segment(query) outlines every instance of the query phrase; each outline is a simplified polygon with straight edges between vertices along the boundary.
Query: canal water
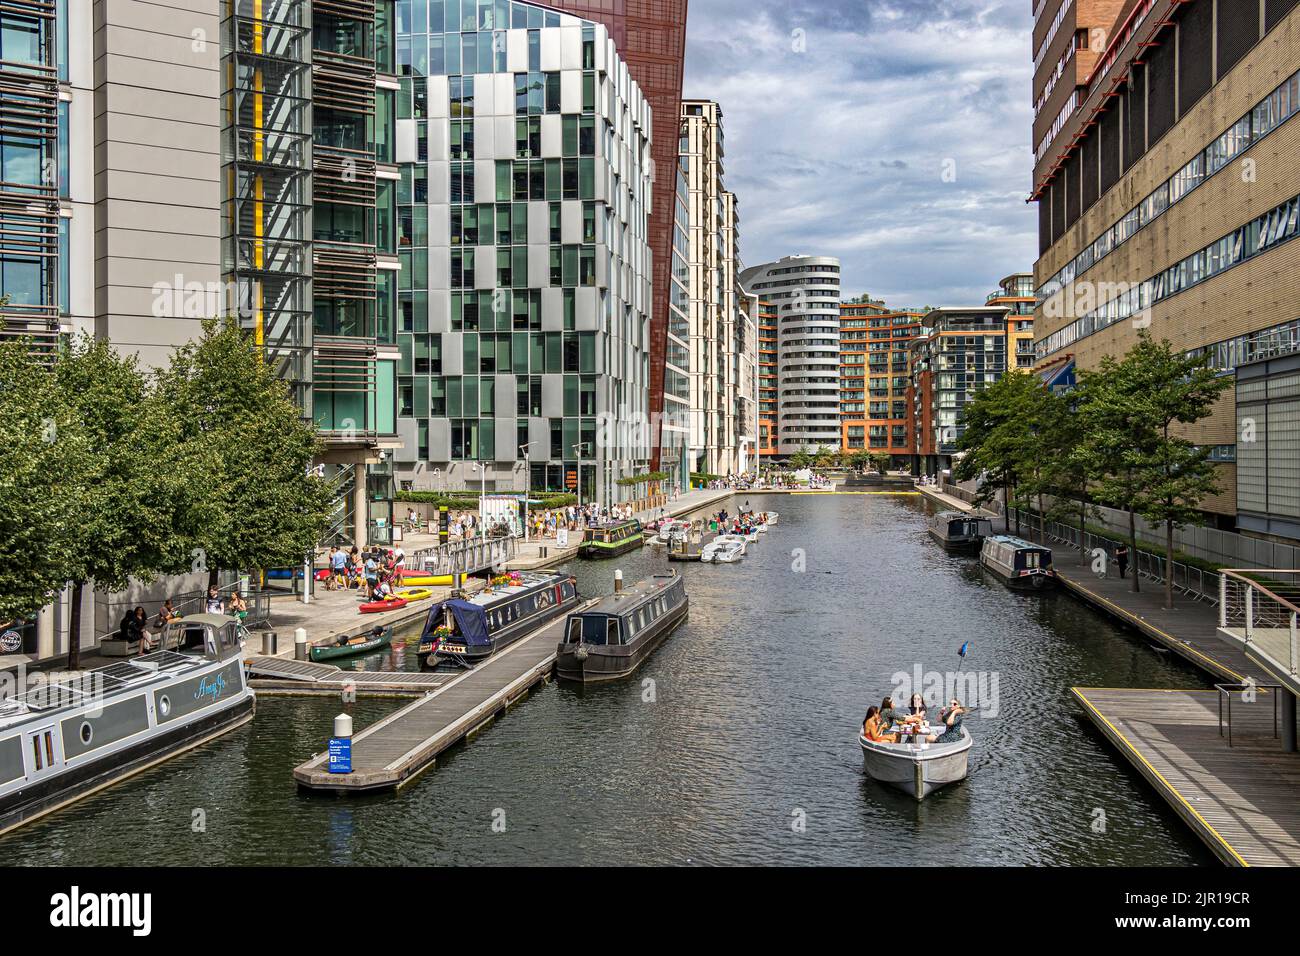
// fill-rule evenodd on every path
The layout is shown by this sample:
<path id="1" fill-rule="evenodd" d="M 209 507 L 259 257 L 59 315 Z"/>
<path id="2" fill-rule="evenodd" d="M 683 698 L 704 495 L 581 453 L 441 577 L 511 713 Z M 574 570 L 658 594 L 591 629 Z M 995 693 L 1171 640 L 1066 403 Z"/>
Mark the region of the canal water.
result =
<path id="1" fill-rule="evenodd" d="M 916 496 L 810 495 L 758 498 L 781 513 L 780 521 L 735 566 L 686 565 L 691 617 L 631 680 L 594 689 L 549 684 L 398 793 L 350 799 L 298 793 L 289 771 L 322 746 L 340 701 L 262 695 L 253 724 L 1 839 L 0 859 L 11 864 L 584 864 L 1163 865 L 1209 863 L 1213 859 L 1081 716 L 1069 695 L 1070 686 L 1204 687 L 1204 677 L 1065 595 L 1018 595 L 985 575 L 972 558 L 947 555 L 925 533 L 929 504 Z M 866 708 L 899 684 L 901 673 L 936 686 L 958 672 L 986 710 L 966 723 L 975 738 L 970 778 L 917 803 L 864 777 L 856 735 Z M 618 559 L 572 565 L 585 595 L 609 592 L 616 566 L 629 582 L 668 566 L 661 552 L 650 548 Z M 348 707 L 360 728 L 396 707 L 392 702 L 364 700 Z M 965 640 L 973 643 L 964 665 L 956 653 Z"/>

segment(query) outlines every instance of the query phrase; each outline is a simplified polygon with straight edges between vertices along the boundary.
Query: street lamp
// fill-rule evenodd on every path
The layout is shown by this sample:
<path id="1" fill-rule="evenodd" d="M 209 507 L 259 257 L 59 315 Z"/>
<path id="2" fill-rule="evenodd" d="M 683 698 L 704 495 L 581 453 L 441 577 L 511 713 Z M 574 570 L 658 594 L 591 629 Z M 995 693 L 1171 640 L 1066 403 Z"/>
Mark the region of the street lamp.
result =
<path id="1" fill-rule="evenodd" d="M 519 450 L 523 457 L 525 468 L 525 496 L 523 522 L 524 520 L 524 539 L 526 543 L 529 539 L 529 529 L 530 479 L 531 477 L 528 452 L 532 442 L 519 445 Z"/>

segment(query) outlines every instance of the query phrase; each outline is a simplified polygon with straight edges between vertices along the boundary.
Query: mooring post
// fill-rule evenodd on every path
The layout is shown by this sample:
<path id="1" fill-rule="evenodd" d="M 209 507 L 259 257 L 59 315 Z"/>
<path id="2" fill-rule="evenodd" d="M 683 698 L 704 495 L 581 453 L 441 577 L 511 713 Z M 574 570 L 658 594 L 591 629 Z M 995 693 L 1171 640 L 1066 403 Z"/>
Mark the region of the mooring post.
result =
<path id="1" fill-rule="evenodd" d="M 299 627 L 294 631 L 294 654 L 295 660 L 308 660 L 307 636 L 305 628 Z"/>

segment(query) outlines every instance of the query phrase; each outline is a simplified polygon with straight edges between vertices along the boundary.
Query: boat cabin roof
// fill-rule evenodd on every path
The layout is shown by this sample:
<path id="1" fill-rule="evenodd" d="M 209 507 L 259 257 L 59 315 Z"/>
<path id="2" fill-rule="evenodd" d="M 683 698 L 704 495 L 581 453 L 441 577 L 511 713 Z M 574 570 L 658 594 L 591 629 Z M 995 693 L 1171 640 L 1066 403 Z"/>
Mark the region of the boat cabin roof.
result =
<path id="1" fill-rule="evenodd" d="M 623 615 L 634 610 L 644 603 L 662 594 L 673 585 L 682 586 L 684 578 L 675 573 L 654 575 L 620 591 L 602 598 L 595 604 L 574 614 L 589 615 Z"/>
<path id="2" fill-rule="evenodd" d="M 569 574 L 546 574 L 531 572 L 519 572 L 519 585 L 495 585 L 489 590 L 480 591 L 465 599 L 469 603 L 486 608 L 545 587 L 553 586 L 568 579 Z"/>
<path id="3" fill-rule="evenodd" d="M 1050 548 L 1035 544 L 1011 535 L 996 535 L 985 539 L 987 544 L 1008 546 L 1017 550 L 1040 551 L 1050 553 Z"/>

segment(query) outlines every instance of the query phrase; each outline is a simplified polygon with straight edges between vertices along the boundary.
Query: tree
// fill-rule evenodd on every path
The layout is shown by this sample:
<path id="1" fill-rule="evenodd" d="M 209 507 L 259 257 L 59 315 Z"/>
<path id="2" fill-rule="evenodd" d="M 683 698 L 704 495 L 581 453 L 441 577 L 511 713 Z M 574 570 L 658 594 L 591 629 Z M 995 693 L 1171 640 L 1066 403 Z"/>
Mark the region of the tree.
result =
<path id="1" fill-rule="evenodd" d="M 1074 415 L 1068 400 L 1045 388 L 1033 376 L 1019 376 L 1031 380 L 1035 389 L 1024 393 L 1022 412 L 1028 432 L 1020 452 L 1018 502 L 1027 505 L 1033 504 L 1038 517 L 1039 539 L 1045 543 L 1045 525 L 1049 513 L 1044 501 L 1050 496 L 1054 499 L 1062 476 L 1061 465 L 1078 437 L 1073 421 Z"/>
<path id="2" fill-rule="evenodd" d="M 86 586 L 109 591 L 125 589 L 132 578 L 148 580 L 175 560 L 176 544 L 172 515 L 173 495 L 168 491 L 175 479 L 174 427 L 151 392 L 134 356 L 121 356 L 105 341 L 82 334 L 60 352 L 52 373 L 61 398 L 79 418 L 89 460 L 75 493 L 79 513 L 73 529 L 76 541 L 69 579 L 73 586 L 68 667 L 75 670 L 79 663 L 82 595 Z"/>
<path id="3" fill-rule="evenodd" d="M 1079 542 L 1080 562 L 1085 562 L 1088 556 L 1084 533 L 1089 515 L 1098 513 L 1096 507 L 1090 503 L 1089 486 L 1099 476 L 1098 459 L 1092 437 L 1084 427 L 1087 406 L 1091 398 L 1091 391 L 1085 379 L 1061 397 L 1065 413 L 1057 419 L 1058 433 L 1049 467 L 1048 480 L 1054 491 L 1047 515 L 1054 520 L 1077 520 L 1080 528 Z"/>
<path id="4" fill-rule="evenodd" d="M 1175 352 L 1167 340 L 1156 343 L 1144 334 L 1129 355 L 1139 372 L 1132 380 L 1139 389 L 1135 397 L 1141 404 L 1156 438 L 1148 443 L 1150 450 L 1140 470 L 1139 492 L 1132 504 L 1147 522 L 1165 525 L 1165 608 L 1173 608 L 1174 529 L 1204 521 L 1199 507 L 1204 498 L 1221 493 L 1214 467 L 1208 460 L 1209 448 L 1199 448 L 1184 437 L 1172 434 L 1173 426 L 1191 424 L 1209 415 L 1224 390 L 1232 386 L 1232 380 L 1209 367 L 1207 355 L 1191 356 Z"/>
<path id="5" fill-rule="evenodd" d="M 313 461 L 320 448 L 314 427 L 305 420 L 286 387 L 232 319 L 204 321 L 202 338 L 178 349 L 159 378 L 159 395 L 179 429 L 178 439 L 185 447 L 186 467 L 192 470 L 188 491 L 177 509 L 176 524 L 185 541 L 191 570 L 208 572 L 210 585 L 216 583 L 219 569 L 254 569 L 298 563 L 316 545 L 328 522 L 331 497 L 326 482 L 314 474 Z"/>
<path id="6" fill-rule="evenodd" d="M 1136 515 L 1166 526 L 1166 567 L 1172 566 L 1174 528 L 1202 520 L 1197 506 L 1205 497 L 1218 491 L 1206 451 L 1198 451 L 1190 442 L 1171 433 L 1175 424 L 1193 424 L 1210 413 L 1221 392 L 1232 384 L 1208 367 L 1206 356 L 1191 357 L 1175 352 L 1168 341 L 1155 342 L 1143 330 L 1136 345 L 1119 362 L 1108 355 L 1091 374 L 1084 376 L 1092 395 L 1083 410 L 1085 430 L 1095 451 L 1095 464 L 1098 472 L 1097 497 L 1129 513 L 1129 552 L 1137 554 Z M 1172 575 L 1166 571 L 1165 605 L 1172 608 Z M 1133 574 L 1133 591 L 1140 591 L 1139 575 Z"/>
<path id="7" fill-rule="evenodd" d="M 884 453 L 875 453 L 869 455 L 870 464 L 883 476 L 887 471 L 891 460 L 889 455 Z"/>
<path id="8" fill-rule="evenodd" d="M 0 539 L 3 543 L 4 560 L 0 562 L 0 621 L 30 616 L 46 604 L 70 581 L 78 540 L 74 526 L 85 516 L 86 506 L 80 493 L 86 484 L 83 473 L 90 463 L 78 417 L 61 399 L 50 370 L 33 358 L 29 340 L 16 338 L 0 342 L 0 445 L 5 451 L 0 457 Z"/>
<path id="9" fill-rule="evenodd" d="M 1010 510 L 1026 467 L 1026 455 L 1034 443 L 1033 424 L 1035 406 L 1044 390 L 1035 375 L 1005 374 L 994 383 L 977 392 L 963 411 L 962 420 L 965 427 L 959 445 L 964 453 L 954 466 L 954 477 L 962 481 L 984 478 L 973 503 L 980 506 L 996 498 L 996 489 L 1001 488 L 1007 509 L 1004 516 L 1006 528 L 1010 531 Z"/>
<path id="10" fill-rule="evenodd" d="M 814 462 L 817 467 L 824 468 L 829 468 L 835 463 L 835 453 L 827 446 L 823 444 L 818 446 L 813 456 Z"/>
<path id="11" fill-rule="evenodd" d="M 801 447 L 798 451 L 792 454 L 789 461 L 790 467 L 796 471 L 802 470 L 810 467 L 812 460 L 806 448 Z"/>

